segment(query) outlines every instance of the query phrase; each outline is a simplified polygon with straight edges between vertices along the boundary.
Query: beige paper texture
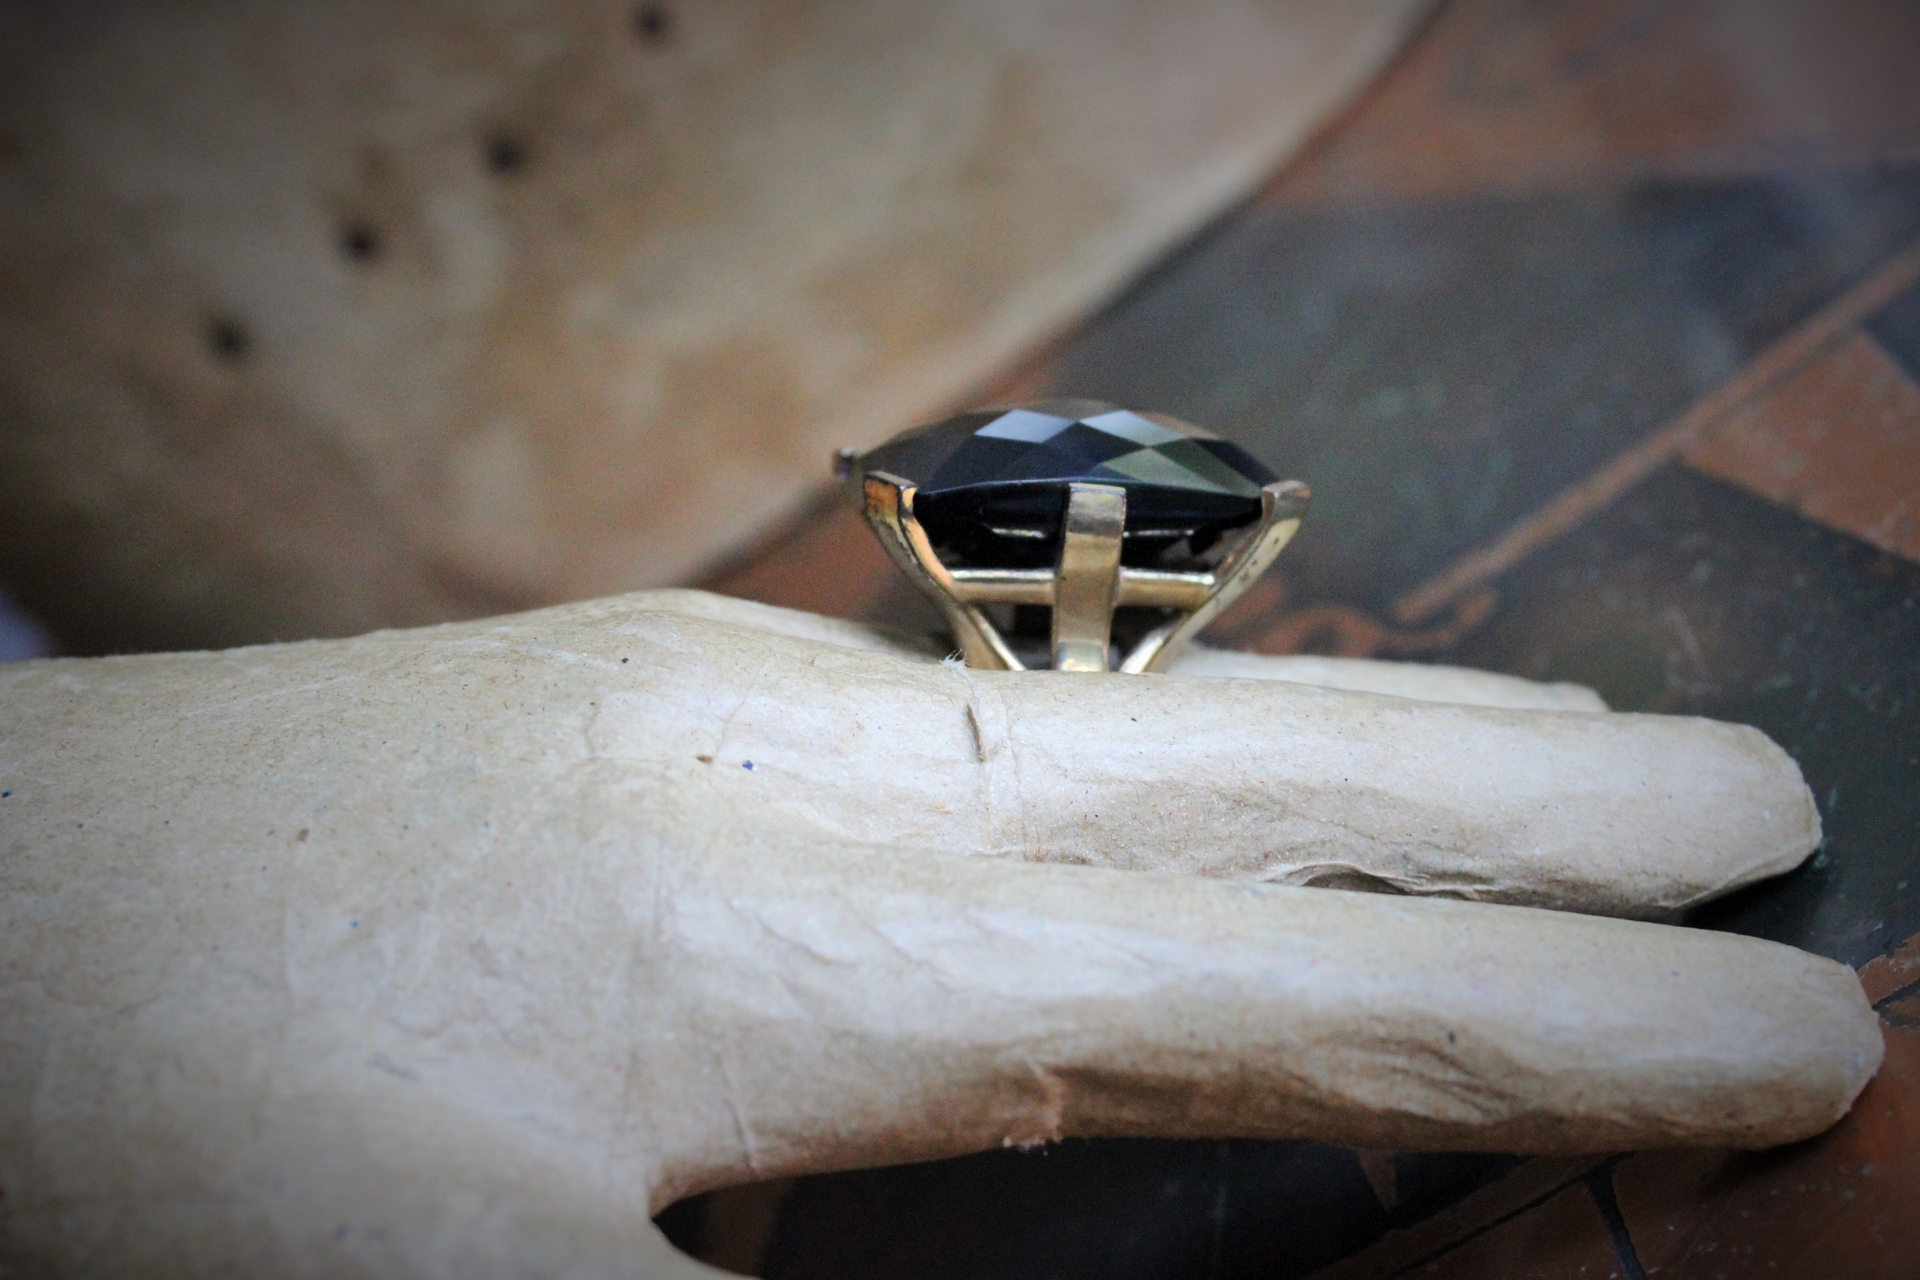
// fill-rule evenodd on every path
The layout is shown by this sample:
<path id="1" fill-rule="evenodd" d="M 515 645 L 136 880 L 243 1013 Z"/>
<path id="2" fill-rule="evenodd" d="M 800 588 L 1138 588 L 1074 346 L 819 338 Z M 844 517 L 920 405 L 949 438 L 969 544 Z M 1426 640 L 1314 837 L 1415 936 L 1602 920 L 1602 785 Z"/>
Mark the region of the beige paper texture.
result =
<path id="1" fill-rule="evenodd" d="M 35 662 L 0 673 L 0 1080 L 1 1250 L 21 1274 L 693 1275 L 645 1221 L 673 1197 L 736 1180 L 939 1156 L 1072 1134 L 1267 1135 L 1383 1147 L 1555 1152 L 1685 1144 L 1763 1146 L 1816 1134 L 1843 1113 L 1880 1060 L 1878 1026 L 1846 967 L 1765 941 L 1576 913 L 1662 910 L 1792 864 L 1818 835 L 1794 764 L 1753 730 L 1678 718 L 1458 706 L 1255 679 L 966 672 L 839 625 L 671 591 L 425 630 L 219 653 Z M 1563 910 L 1263 883 L 1334 865 L 1375 885 L 1552 905 Z"/>
<path id="2" fill-rule="evenodd" d="M 0 23 L 0 575 L 78 651 L 203 647 L 439 621 L 684 580 L 790 513 L 827 476 L 828 456 L 938 415 L 1089 310 L 1267 176 L 1383 63 L 1423 6 L 1418 0 L 1057 0 L 826 0 L 675 3 L 225 0 L 196 5 L 8 6 Z"/>

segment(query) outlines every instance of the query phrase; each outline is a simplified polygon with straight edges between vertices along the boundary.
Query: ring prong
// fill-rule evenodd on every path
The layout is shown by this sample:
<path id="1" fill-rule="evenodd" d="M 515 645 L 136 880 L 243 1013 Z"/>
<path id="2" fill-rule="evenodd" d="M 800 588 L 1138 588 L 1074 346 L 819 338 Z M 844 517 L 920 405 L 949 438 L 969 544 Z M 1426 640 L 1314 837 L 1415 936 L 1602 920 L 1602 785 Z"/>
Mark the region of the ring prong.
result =
<path id="1" fill-rule="evenodd" d="M 1119 671 L 1134 674 L 1163 672 L 1190 641 L 1267 570 L 1299 529 L 1311 495 L 1307 484 L 1291 480 L 1271 483 L 1262 487 L 1262 514 L 1213 573 L 1214 587 L 1206 599 L 1188 613 L 1148 633 L 1122 661 Z"/>
<path id="2" fill-rule="evenodd" d="M 1062 671 L 1108 671 L 1112 617 L 1118 595 L 1127 499 L 1124 487 L 1076 482 L 1069 485 L 1054 583 L 1052 618 L 1053 667 Z"/>
<path id="3" fill-rule="evenodd" d="M 917 487 L 898 477 L 879 471 L 866 473 L 861 482 L 863 513 L 895 565 L 938 607 L 947 621 L 965 663 L 976 668 L 1020 670 L 1025 668 L 982 610 L 958 598 L 952 576 L 938 556 L 912 509 Z"/>
<path id="4" fill-rule="evenodd" d="M 1300 526 L 1310 495 L 1305 483 L 1277 480 L 1264 465 L 1231 442 L 1166 414 L 1136 412 L 1088 399 L 1055 399 L 965 413 L 912 429 L 866 453 L 842 448 L 834 456 L 834 474 L 898 568 L 942 611 L 968 664 L 989 669 L 1024 669 L 985 607 L 1045 607 L 1051 611 L 1050 666 L 1062 671 L 1109 671 L 1116 611 L 1122 611 L 1127 649 L 1117 662 L 1120 672 L 1164 671 L 1181 649 L 1264 572 Z M 929 485 L 926 506 L 956 567 L 944 563 L 914 511 L 921 484 Z M 1042 567 L 1039 549 L 1021 539 L 1056 538 L 1052 566 Z M 1140 536 L 1138 564 L 1123 564 L 1123 548 Z M 1046 526 L 1055 494 L 1065 495 L 1057 527 Z M 1014 614 L 1023 646 L 1041 639 L 1026 633 L 1026 615 Z M 1213 530 L 1237 525 L 1239 532 L 1216 541 Z"/>

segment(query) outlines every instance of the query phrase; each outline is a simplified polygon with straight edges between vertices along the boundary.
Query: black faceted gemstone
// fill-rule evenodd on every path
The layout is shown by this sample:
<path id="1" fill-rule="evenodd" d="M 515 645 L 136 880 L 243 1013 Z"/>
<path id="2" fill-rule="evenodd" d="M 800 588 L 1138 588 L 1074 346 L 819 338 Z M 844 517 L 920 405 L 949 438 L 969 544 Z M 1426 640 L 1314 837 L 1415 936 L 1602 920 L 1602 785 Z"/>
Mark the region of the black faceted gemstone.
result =
<path id="1" fill-rule="evenodd" d="M 861 472 L 887 472 L 916 485 L 915 512 L 937 546 L 966 562 L 1011 566 L 1050 563 L 1070 482 L 1118 485 L 1127 491 L 1126 562 L 1137 564 L 1202 558 L 1225 531 L 1251 523 L 1261 513 L 1261 487 L 1277 478 L 1241 448 L 1187 423 L 1159 414 L 1145 415 L 1093 400 L 1055 400 L 967 413 L 906 432 L 858 459 Z"/>

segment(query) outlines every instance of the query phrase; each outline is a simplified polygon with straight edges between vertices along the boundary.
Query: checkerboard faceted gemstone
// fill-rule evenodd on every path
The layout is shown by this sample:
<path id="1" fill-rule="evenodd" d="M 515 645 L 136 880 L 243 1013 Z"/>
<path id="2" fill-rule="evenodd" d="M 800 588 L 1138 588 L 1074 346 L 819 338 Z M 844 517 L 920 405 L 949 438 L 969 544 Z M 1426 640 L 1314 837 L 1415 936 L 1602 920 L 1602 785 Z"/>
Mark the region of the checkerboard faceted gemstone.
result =
<path id="1" fill-rule="evenodd" d="M 1278 478 L 1236 445 L 1168 415 L 1138 413 L 1093 400 L 1051 400 L 1007 408 L 966 413 L 907 432 L 859 458 L 862 472 L 886 471 L 917 486 L 916 510 L 931 529 L 973 521 L 1002 533 L 1056 533 L 1067 485 L 1079 481 L 1121 486 L 1127 491 L 1127 531 L 1131 536 L 1178 535 L 1248 523 L 1259 515 L 1262 486 Z"/>

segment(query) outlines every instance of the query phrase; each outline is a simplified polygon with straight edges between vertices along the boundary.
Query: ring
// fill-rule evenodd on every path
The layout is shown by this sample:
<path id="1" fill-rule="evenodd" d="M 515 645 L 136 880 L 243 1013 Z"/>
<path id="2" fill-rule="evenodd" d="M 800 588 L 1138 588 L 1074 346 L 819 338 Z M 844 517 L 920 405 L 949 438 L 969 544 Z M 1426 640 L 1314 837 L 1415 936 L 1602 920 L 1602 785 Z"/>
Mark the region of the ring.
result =
<path id="1" fill-rule="evenodd" d="M 898 568 L 942 611 L 966 664 L 985 669 L 1162 672 L 1182 647 L 1266 570 L 1298 529 L 1310 495 L 1305 483 L 1280 480 L 1238 446 L 1177 418 L 1078 399 L 1053 400 L 966 413 L 907 431 L 865 453 L 842 449 L 835 457 L 835 474 Z"/>

